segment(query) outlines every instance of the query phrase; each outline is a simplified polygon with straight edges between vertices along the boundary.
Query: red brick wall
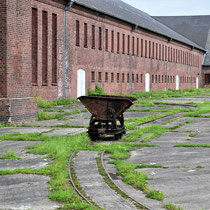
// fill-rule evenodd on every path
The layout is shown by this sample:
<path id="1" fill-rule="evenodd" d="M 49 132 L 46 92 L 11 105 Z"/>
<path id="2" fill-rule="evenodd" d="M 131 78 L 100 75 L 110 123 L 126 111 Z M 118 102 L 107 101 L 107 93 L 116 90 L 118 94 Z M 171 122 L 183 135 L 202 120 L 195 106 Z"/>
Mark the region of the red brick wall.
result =
<path id="1" fill-rule="evenodd" d="M 0 14 L 4 17 L 0 20 L 0 28 L 7 29 L 1 33 L 0 37 L 3 41 L 3 46 L 5 50 L 5 45 L 6 43 L 6 54 L 4 49 L 2 54 L 3 58 L 0 62 L 4 64 L 0 66 L 0 71 L 3 75 L 2 80 L 4 81 L 0 85 L 1 108 L 0 111 L 0 121 L 6 122 L 7 121 L 20 121 L 28 119 L 34 118 L 37 112 L 36 104 L 34 98 L 30 97 L 32 96 L 32 68 L 31 59 L 32 55 L 31 50 L 31 9 L 30 0 L 2 0 L 0 6 L 1 10 L 6 7 L 7 11 Z M 6 20 L 2 23 L 2 20 Z M 4 26 L 6 21 L 6 27 Z"/>
<path id="2" fill-rule="evenodd" d="M 139 28 L 135 32 L 131 33 L 132 26 L 105 16 L 93 12 L 75 5 L 68 14 L 67 19 L 67 35 L 68 39 L 67 43 L 71 43 L 68 47 L 68 72 L 70 87 L 68 85 L 68 96 L 75 98 L 77 97 L 77 70 L 81 68 L 86 71 L 86 90 L 89 88 L 94 89 L 95 85 L 98 84 L 104 88 L 105 92 L 113 94 L 116 93 L 128 93 L 131 91 L 145 91 L 145 74 L 149 72 L 151 80 L 153 75 L 161 78 L 166 75 L 170 79 L 178 75 L 181 77 L 185 77 L 180 85 L 180 89 L 196 87 L 195 80 L 196 77 L 201 75 L 201 67 L 202 53 L 196 50 L 191 50 L 191 48 L 175 41 L 168 42 L 166 38 Z M 178 64 L 175 58 L 170 56 L 171 50 L 169 54 L 169 62 L 165 61 L 160 54 L 159 48 L 160 44 L 162 50 L 162 45 L 167 46 L 170 48 L 184 51 L 186 53 L 190 53 L 199 58 L 199 68 L 196 62 L 192 66 L 192 61 L 189 65 L 189 58 L 185 57 Z M 171 82 L 151 82 L 150 86 L 151 90 L 158 90 L 175 89 L 176 85 L 175 80 Z M 76 46 L 76 20 L 80 21 L 80 46 Z M 84 23 L 87 23 L 88 27 L 88 47 L 84 47 Z M 154 50 L 155 59 L 148 55 L 151 53 L 151 48 L 149 51 L 149 42 L 153 43 L 158 45 L 158 51 Z M 108 29 L 109 38 L 108 51 L 105 50 L 105 30 Z M 92 50 L 92 25 L 95 25 L 95 48 Z M 141 43 L 141 39 L 143 39 L 143 51 L 141 51 L 141 47 L 139 47 L 139 56 L 137 56 L 137 38 L 139 38 L 139 43 Z M 99 27 L 102 27 L 102 50 L 99 49 Z M 125 34 L 125 54 L 122 53 L 122 34 Z M 117 53 L 117 33 L 120 33 L 120 51 Z M 143 74 L 143 82 L 136 82 L 136 74 L 140 75 Z M 114 49 L 112 53 L 112 31 L 114 31 Z M 95 72 L 95 81 L 91 82 L 91 72 Z M 134 55 L 133 56 L 132 41 L 134 36 L 135 44 Z M 108 82 L 105 81 L 105 72 L 108 72 Z M 125 76 L 125 82 L 122 82 L 122 76 L 123 72 Z M 99 75 L 101 71 L 102 79 L 103 80 L 99 81 Z M 111 74 L 114 74 L 114 81 L 111 81 Z M 130 74 L 129 82 L 127 82 L 127 74 Z M 130 35 L 130 42 L 129 47 L 127 41 Z M 119 83 L 117 80 L 118 73 L 120 78 Z M 128 55 L 128 46 L 130 49 L 130 55 Z M 132 80 L 132 74 L 134 74 L 134 83 Z M 147 47 L 145 49 L 145 39 Z"/>
<path id="3" fill-rule="evenodd" d="M 6 75 L 6 59 L 7 47 L 7 43 L 6 34 L 7 30 L 6 23 L 7 25 L 6 12 L 6 0 L 1 0 L 0 3 L 0 98 L 5 97 L 6 97 L 7 93 Z"/>
<path id="4" fill-rule="evenodd" d="M 94 12 L 74 4 L 70 11 L 67 12 L 66 25 L 67 48 L 66 61 L 66 97 L 77 98 L 77 70 L 82 69 L 86 70 L 86 92 L 88 88 L 94 89 L 96 84 L 102 86 L 107 93 L 128 93 L 131 91 L 145 91 L 145 74 L 149 73 L 151 79 L 157 75 L 158 79 L 166 76 L 172 78 L 172 82 L 151 82 L 150 86 L 151 90 L 158 90 L 175 89 L 176 85 L 173 79 L 177 75 L 184 78 L 180 85 L 180 89 L 189 88 L 193 88 L 196 86 L 194 81 L 196 76 L 201 75 L 201 67 L 202 53 L 187 46 L 172 40 L 169 44 L 167 39 L 162 36 L 138 28 L 135 32 L 131 32 L 132 25 L 123 22 Z M 33 0 L 31 7 L 37 8 L 38 14 L 38 72 L 37 74 L 38 80 L 37 84 L 32 86 L 33 94 L 49 99 L 54 99 L 63 96 L 63 85 L 64 81 L 63 70 L 63 60 L 64 48 L 63 43 L 64 32 L 63 28 L 64 18 L 64 8 L 65 2 L 61 0 L 52 1 L 48 0 Z M 171 57 L 168 63 L 160 55 L 159 46 L 162 46 L 184 51 L 186 53 L 190 53 L 199 57 L 199 67 L 187 64 L 185 59 L 179 61 L 183 63 L 177 63 L 173 57 L 174 62 L 171 62 Z M 42 11 L 48 12 L 48 23 L 47 76 L 47 84 L 43 85 L 42 66 L 43 57 L 42 32 Z M 53 54 L 52 50 L 53 46 L 52 25 L 52 15 L 57 14 L 57 84 L 53 83 L 54 78 L 52 74 L 53 68 Z M 76 20 L 80 21 L 80 36 L 79 38 L 80 46 L 76 46 Z M 92 25 L 95 25 L 95 48 L 92 50 Z M 105 50 L 105 30 L 108 29 L 108 51 Z M 154 52 L 155 58 L 152 58 L 152 51 L 151 47 L 153 43 L 158 45 L 158 50 Z M 111 32 L 114 31 L 114 52 L 111 52 Z M 122 53 L 122 34 L 125 34 L 125 54 Z M 127 37 L 130 36 L 130 53 L 135 55 L 128 55 L 128 48 Z M 91 72 L 95 72 L 95 82 L 91 81 Z M 87 37 L 84 34 L 85 23 L 87 23 Z M 101 27 L 102 41 L 99 40 L 99 31 Z M 118 40 L 118 32 L 120 37 L 120 47 L 117 46 Z M 137 53 L 137 37 L 139 43 L 138 56 Z M 108 73 L 108 81 L 105 81 L 105 73 Z M 125 81 L 122 83 L 122 74 L 125 74 Z M 143 38 L 143 51 L 141 51 L 141 41 Z M 111 74 L 114 74 L 114 81 L 111 81 Z M 127 74 L 129 75 L 131 81 L 127 82 Z M 102 49 L 99 49 L 99 41 L 102 45 Z M 147 44 L 147 48 L 145 50 L 145 40 Z M 134 74 L 134 81 L 132 81 L 132 74 Z M 133 36 L 136 43 L 133 44 Z M 99 80 L 99 75 L 101 75 L 101 80 Z M 87 46 L 85 46 L 87 38 Z M 119 76 L 119 81 L 116 80 Z M 135 47 L 133 52 L 133 46 Z M 142 83 L 141 79 L 142 74 Z"/>
<path id="5" fill-rule="evenodd" d="M 33 8 L 37 8 L 38 20 L 38 46 L 37 71 L 38 69 L 37 76 L 37 84 L 33 84 L 32 89 L 33 95 L 38 95 L 46 99 L 55 99 L 62 96 L 63 92 L 63 19 L 64 1 L 60 0 L 54 1 L 45 0 L 39 1 L 33 0 L 31 6 Z M 43 11 L 47 12 L 47 17 L 48 21 L 47 33 L 47 43 L 43 43 L 43 32 L 42 21 L 43 23 L 42 14 Z M 56 37 L 57 41 L 57 45 L 55 47 L 55 35 L 52 31 L 55 26 L 55 21 L 53 25 L 53 20 L 55 20 L 55 14 L 57 17 L 57 32 Z M 45 70 L 46 76 L 44 79 L 43 74 L 43 64 L 47 65 Z M 42 53 L 45 48 L 45 54 Z M 55 55 L 58 58 L 55 61 Z M 57 79 L 55 78 L 55 74 L 57 75 Z"/>

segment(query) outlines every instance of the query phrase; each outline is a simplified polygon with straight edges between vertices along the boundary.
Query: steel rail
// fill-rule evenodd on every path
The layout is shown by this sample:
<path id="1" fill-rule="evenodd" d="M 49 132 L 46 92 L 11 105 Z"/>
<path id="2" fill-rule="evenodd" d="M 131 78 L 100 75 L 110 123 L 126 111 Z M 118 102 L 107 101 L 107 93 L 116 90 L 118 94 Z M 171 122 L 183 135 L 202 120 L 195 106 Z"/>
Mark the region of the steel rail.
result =
<path id="1" fill-rule="evenodd" d="M 101 164 L 108 177 L 119 190 L 125 193 L 121 188 L 117 186 L 112 178 L 109 174 L 104 164 L 104 152 L 105 151 L 101 152 L 101 158 L 100 156 L 101 162 Z M 147 210 L 152 210 L 152 209 L 146 206 L 138 201 L 137 201 L 134 199 L 130 197 L 126 194 L 133 202 L 141 206 Z"/>

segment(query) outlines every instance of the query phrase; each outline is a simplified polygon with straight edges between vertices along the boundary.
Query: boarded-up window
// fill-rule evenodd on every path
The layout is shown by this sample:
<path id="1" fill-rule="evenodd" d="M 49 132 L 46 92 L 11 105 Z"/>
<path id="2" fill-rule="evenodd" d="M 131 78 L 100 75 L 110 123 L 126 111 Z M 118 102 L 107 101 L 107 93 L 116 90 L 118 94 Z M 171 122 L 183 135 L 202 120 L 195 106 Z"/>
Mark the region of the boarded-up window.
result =
<path id="1" fill-rule="evenodd" d="M 47 85 L 48 81 L 48 13 L 46 11 L 42 11 L 42 85 Z"/>
<path id="2" fill-rule="evenodd" d="M 52 14 L 52 85 L 57 85 L 57 16 L 56 14 Z"/>
<path id="3" fill-rule="evenodd" d="M 76 46 L 80 46 L 80 23 L 77 19 L 76 22 Z"/>
<path id="4" fill-rule="evenodd" d="M 87 48 L 88 47 L 88 43 L 87 45 L 88 42 L 88 40 L 87 36 L 88 32 L 87 23 L 84 23 L 84 47 Z"/>
<path id="5" fill-rule="evenodd" d="M 38 81 L 38 12 L 36 8 L 32 8 L 32 83 L 33 85 L 37 85 Z"/>

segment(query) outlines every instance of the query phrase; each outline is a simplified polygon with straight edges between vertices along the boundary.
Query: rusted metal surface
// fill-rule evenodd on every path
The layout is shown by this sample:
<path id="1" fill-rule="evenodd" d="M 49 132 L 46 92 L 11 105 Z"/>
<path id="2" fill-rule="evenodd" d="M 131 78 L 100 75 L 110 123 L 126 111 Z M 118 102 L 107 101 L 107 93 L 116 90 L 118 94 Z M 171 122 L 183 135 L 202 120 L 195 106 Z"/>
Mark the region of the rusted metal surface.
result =
<path id="1" fill-rule="evenodd" d="M 105 95 L 93 95 L 89 96 L 82 96 L 78 98 L 89 111 L 92 115 L 90 121 L 90 126 L 88 130 L 88 132 L 91 138 L 98 138 L 100 133 L 101 134 L 115 135 L 116 139 L 117 139 L 121 138 L 122 134 L 126 132 L 125 130 L 124 123 L 124 118 L 123 113 L 132 105 L 135 100 L 136 102 L 136 98 L 132 97 L 113 96 Z M 117 121 L 119 121 L 118 125 Z"/>

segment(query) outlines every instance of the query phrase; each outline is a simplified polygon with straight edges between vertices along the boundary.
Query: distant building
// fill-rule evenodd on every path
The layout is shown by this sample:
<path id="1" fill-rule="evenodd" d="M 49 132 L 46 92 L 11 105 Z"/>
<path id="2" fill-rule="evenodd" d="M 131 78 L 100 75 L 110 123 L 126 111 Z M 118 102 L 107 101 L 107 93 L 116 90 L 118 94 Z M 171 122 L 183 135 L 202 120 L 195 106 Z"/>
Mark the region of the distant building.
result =
<path id="1" fill-rule="evenodd" d="M 206 53 L 203 58 L 202 65 L 203 70 L 202 72 L 203 80 L 203 84 L 206 86 L 210 85 L 210 15 L 203 15 L 201 16 L 173 16 L 153 17 L 157 20 L 161 22 L 177 32 L 183 35 L 189 39 L 196 43 L 201 47 L 206 49 Z"/>
<path id="2" fill-rule="evenodd" d="M 87 93 L 88 88 L 94 89 L 96 84 L 100 85 L 109 94 L 130 93 L 136 91 L 148 91 L 174 89 L 196 88 L 204 86 L 202 78 L 202 64 L 206 47 L 195 40 L 188 38 L 156 20 L 147 14 L 119 0 L 44 0 L 0 0 L 0 6 L 0 108 L 0 121 L 6 122 L 11 121 L 20 121 L 34 118 L 37 111 L 35 102 L 32 96 L 37 95 L 47 99 L 55 99 L 59 97 L 65 97 L 76 98 Z"/>

